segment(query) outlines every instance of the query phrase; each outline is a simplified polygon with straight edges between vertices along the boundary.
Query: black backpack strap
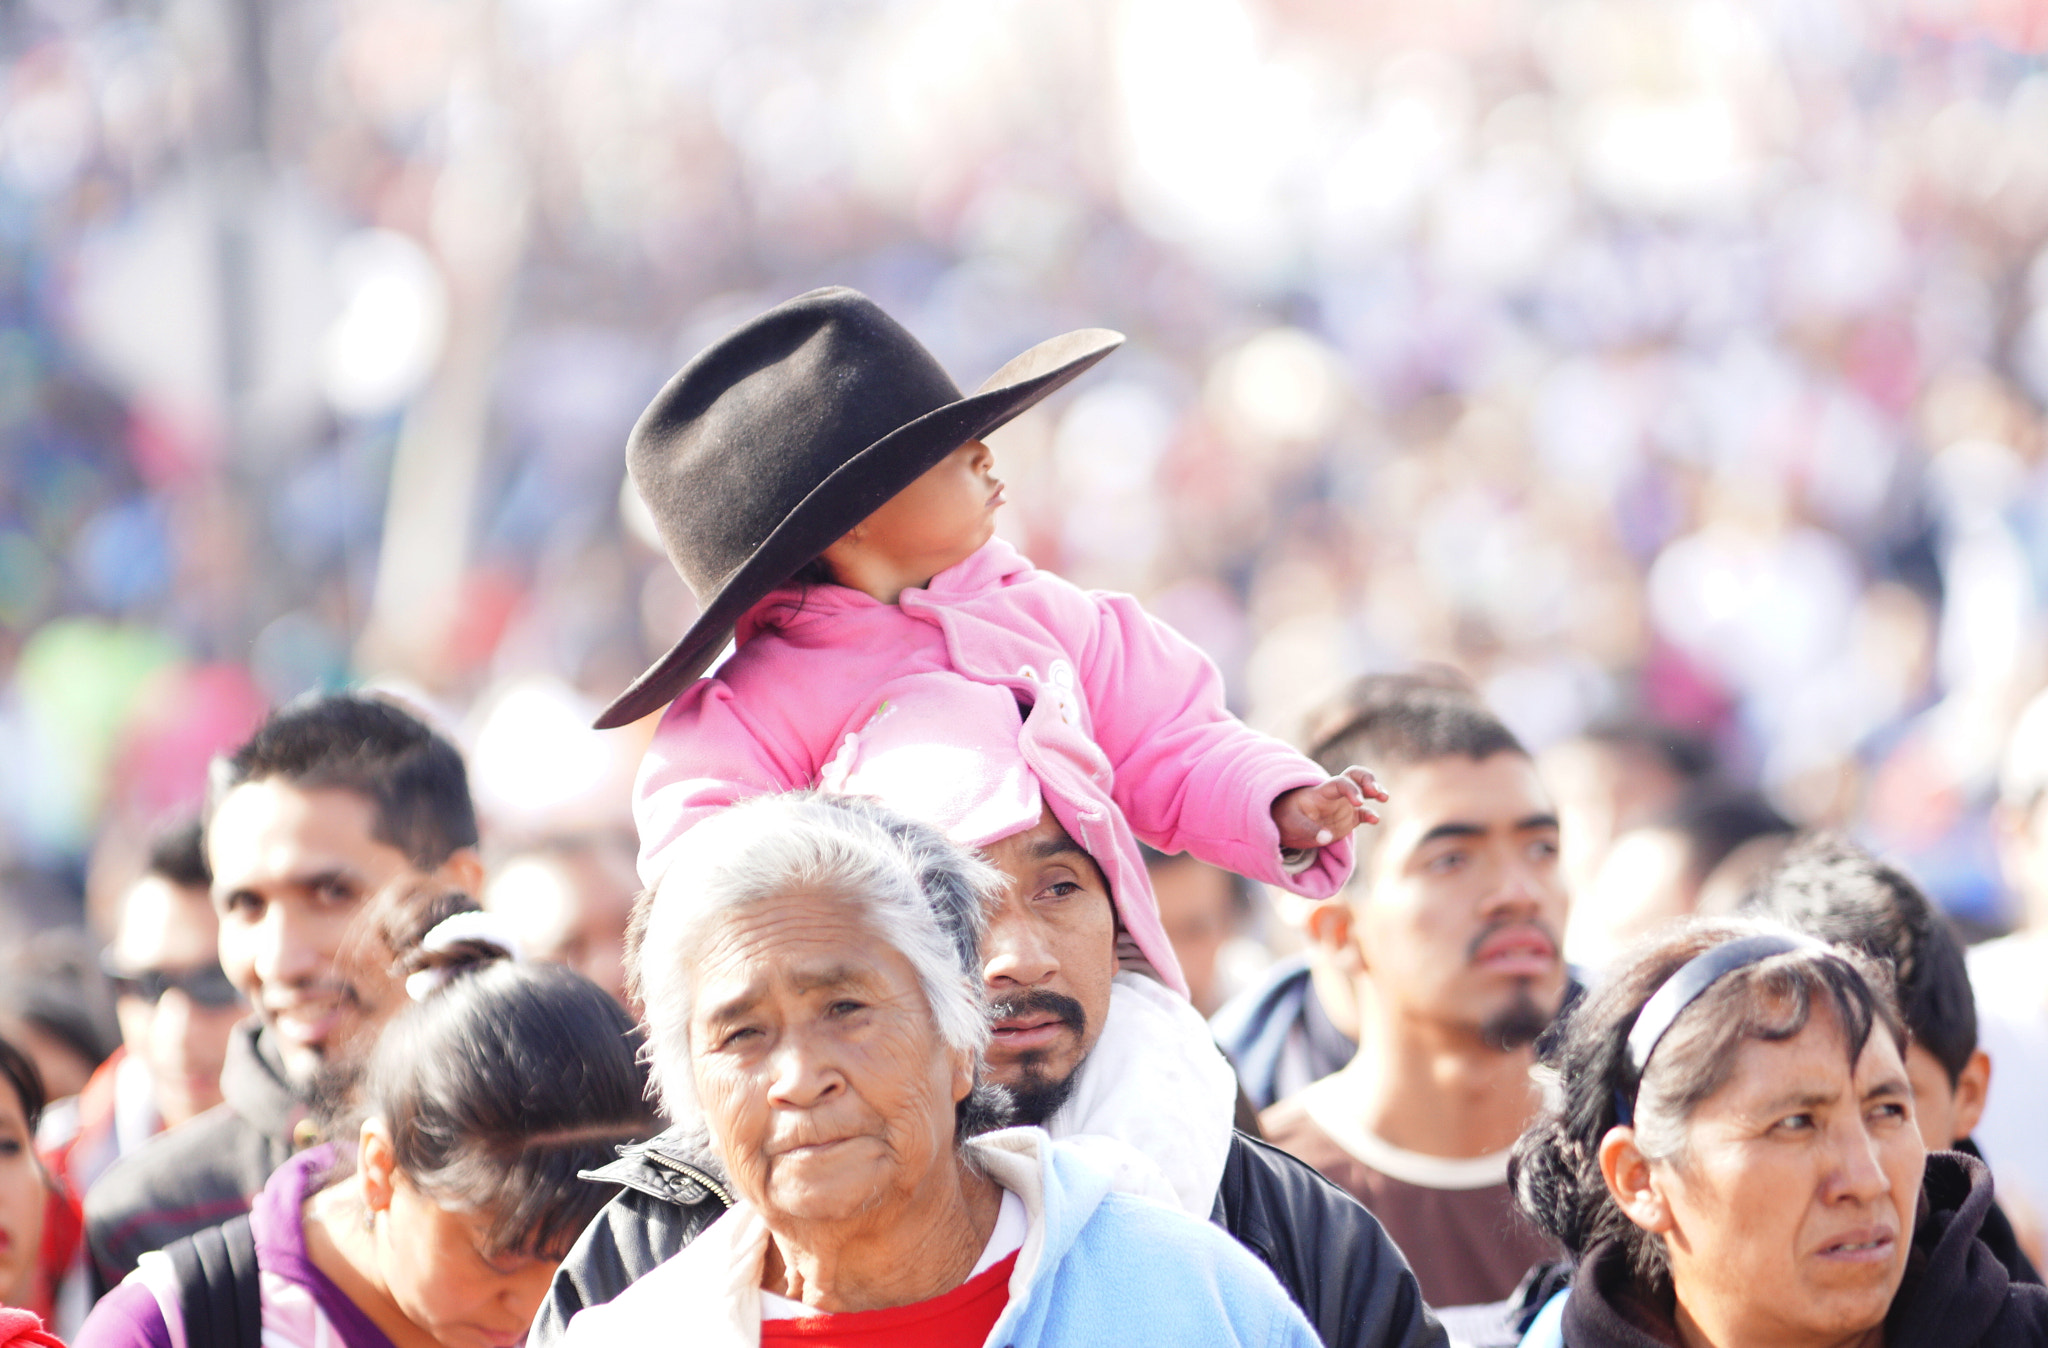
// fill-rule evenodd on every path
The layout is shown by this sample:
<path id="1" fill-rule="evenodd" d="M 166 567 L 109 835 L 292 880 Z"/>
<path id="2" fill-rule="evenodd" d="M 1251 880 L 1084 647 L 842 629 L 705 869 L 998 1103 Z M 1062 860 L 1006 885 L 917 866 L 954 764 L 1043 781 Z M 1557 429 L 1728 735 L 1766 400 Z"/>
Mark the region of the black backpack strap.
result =
<path id="1" fill-rule="evenodd" d="M 253 1231 L 245 1213 L 217 1227 L 203 1229 L 164 1248 L 176 1277 L 189 1348 L 261 1348 L 260 1286 Z"/>

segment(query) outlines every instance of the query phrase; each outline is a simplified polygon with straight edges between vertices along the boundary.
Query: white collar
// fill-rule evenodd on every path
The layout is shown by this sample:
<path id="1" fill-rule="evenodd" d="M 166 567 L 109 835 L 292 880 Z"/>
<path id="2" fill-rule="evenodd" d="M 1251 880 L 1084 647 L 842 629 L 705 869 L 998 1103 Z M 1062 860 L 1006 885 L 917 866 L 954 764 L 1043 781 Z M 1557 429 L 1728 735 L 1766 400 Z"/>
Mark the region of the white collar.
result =
<path id="1" fill-rule="evenodd" d="M 1103 1033 L 1081 1066 L 1074 1094 L 1044 1126 L 1054 1139 L 1112 1139 L 1139 1154 L 1143 1162 L 1124 1160 L 1127 1186 L 1130 1168 L 1152 1167 L 1183 1210 L 1205 1221 L 1211 1215 L 1232 1139 L 1238 1081 L 1203 1018 L 1186 999 L 1151 978 L 1125 971 L 1116 974 Z M 1096 1147 L 1098 1158 L 1107 1159 L 1106 1149 Z"/>
<path id="2" fill-rule="evenodd" d="M 1469 1191 L 1505 1184 L 1511 1148 L 1479 1157 L 1463 1158 L 1435 1156 L 1397 1147 L 1361 1126 L 1346 1094 L 1341 1074 L 1318 1080 L 1295 1097 L 1309 1118 L 1346 1152 L 1366 1166 L 1397 1181 L 1418 1187 L 1438 1190 Z"/>

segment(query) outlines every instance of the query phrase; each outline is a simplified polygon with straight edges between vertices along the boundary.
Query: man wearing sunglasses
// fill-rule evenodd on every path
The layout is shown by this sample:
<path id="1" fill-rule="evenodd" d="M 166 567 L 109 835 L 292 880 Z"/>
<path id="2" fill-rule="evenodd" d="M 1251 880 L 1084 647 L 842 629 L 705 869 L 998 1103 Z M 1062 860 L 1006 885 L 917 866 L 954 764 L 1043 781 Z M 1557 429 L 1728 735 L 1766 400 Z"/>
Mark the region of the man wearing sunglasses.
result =
<path id="1" fill-rule="evenodd" d="M 166 1128 L 180 1124 L 221 1102 L 221 1070 L 234 1027 L 247 1013 L 247 1003 L 219 965 L 216 915 L 197 821 L 156 838 L 142 873 L 120 897 L 113 937 L 101 960 L 114 992 L 122 1045 L 94 1074 L 80 1095 L 51 1107 L 41 1127 L 49 1166 L 72 1194 L 84 1194 L 114 1162 Z M 83 1298 L 83 1282 L 65 1294 Z"/>

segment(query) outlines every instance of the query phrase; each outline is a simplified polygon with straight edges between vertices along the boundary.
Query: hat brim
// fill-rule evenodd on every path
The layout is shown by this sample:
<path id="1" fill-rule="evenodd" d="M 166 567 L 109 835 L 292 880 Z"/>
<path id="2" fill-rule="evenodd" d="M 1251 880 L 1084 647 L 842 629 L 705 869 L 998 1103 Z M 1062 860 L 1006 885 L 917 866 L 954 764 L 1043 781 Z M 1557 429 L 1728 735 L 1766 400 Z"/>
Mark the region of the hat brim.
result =
<path id="1" fill-rule="evenodd" d="M 1106 329 L 1081 329 L 1040 343 L 1006 364 L 972 394 L 920 416 L 860 451 L 816 486 L 704 604 L 701 613 L 683 637 L 603 711 L 593 724 L 599 730 L 627 725 L 666 705 L 706 670 L 729 639 L 740 616 L 962 444 L 985 436 L 1090 368 L 1124 341 L 1123 335 Z"/>

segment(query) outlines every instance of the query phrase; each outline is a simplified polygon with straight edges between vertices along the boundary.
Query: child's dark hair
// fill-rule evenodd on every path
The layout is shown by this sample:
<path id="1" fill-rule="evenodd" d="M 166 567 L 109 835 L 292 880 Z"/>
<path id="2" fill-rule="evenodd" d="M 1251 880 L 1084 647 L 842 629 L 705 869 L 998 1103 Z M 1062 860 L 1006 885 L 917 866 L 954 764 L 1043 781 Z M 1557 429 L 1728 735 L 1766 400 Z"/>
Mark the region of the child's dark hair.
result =
<path id="1" fill-rule="evenodd" d="M 1745 905 L 1830 942 L 1855 948 L 1892 967 L 1900 1008 L 1914 1041 L 1934 1055 L 1954 1086 L 1978 1047 L 1978 1027 L 1974 998 L 1964 954 L 1946 919 L 1910 877 L 1842 836 L 1821 832 L 1798 841 L 1752 891 Z"/>
<path id="2" fill-rule="evenodd" d="M 486 1217 L 485 1254 L 560 1258 L 613 1192 L 579 1178 L 579 1172 L 611 1162 L 616 1145 L 650 1138 L 662 1126 L 646 1099 L 647 1073 L 638 1061 L 638 1035 L 624 1010 L 603 990 L 565 967 L 540 963 L 487 962 L 480 951 L 444 985 L 404 1011 L 386 1028 L 359 1082 L 353 1119 L 381 1118 L 393 1142 L 397 1169 L 415 1189 L 440 1206 Z"/>

